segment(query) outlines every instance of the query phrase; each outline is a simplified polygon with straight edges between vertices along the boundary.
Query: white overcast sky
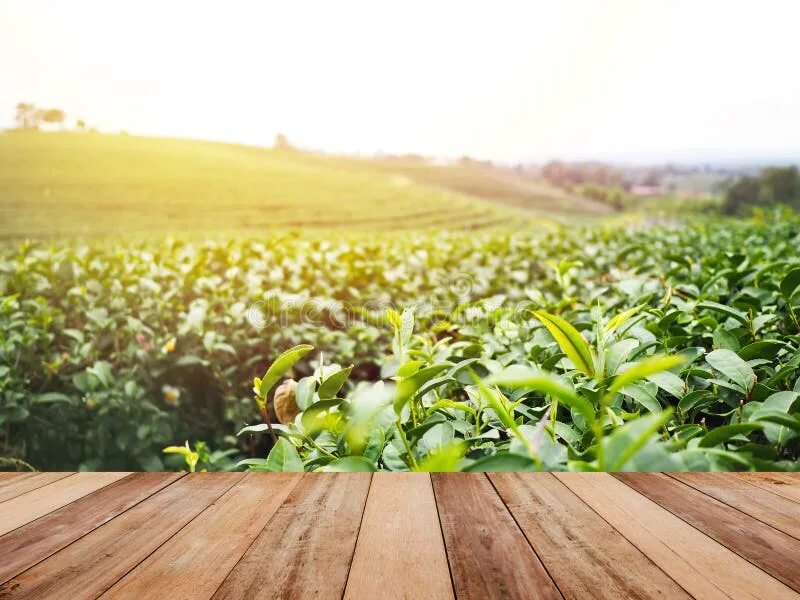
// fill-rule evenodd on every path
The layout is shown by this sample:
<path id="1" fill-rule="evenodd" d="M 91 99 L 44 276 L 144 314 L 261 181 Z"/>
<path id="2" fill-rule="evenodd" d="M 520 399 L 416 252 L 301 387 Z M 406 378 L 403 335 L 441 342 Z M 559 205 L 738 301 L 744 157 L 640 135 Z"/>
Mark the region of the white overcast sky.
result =
<path id="1" fill-rule="evenodd" d="M 445 156 L 469 155 L 502 160 L 585 157 L 637 160 L 717 156 L 800 155 L 800 1 L 612 0 L 503 2 L 499 1 L 305 2 L 122 2 L 0 0 L 0 125 L 11 125 L 14 105 L 22 100 L 65 109 L 70 119 L 81 118 L 103 130 L 212 139 L 268 145 L 278 130 L 300 145 L 331 151 L 358 152 L 413 152 Z"/>

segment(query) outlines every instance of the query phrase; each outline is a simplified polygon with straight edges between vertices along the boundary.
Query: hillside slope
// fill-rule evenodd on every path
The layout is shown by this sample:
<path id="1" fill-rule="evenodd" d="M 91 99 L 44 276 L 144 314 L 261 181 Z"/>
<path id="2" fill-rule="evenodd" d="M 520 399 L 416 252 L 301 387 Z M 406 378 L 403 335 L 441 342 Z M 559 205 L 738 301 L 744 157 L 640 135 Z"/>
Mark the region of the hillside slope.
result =
<path id="1" fill-rule="evenodd" d="M 309 154 L 305 160 L 354 168 L 366 168 L 404 176 L 415 182 L 457 192 L 537 214 L 569 217 L 610 214 L 614 212 L 608 206 L 584 197 L 571 194 L 544 181 L 538 181 L 518 173 L 512 169 L 499 167 L 476 161 L 461 161 L 451 164 L 436 164 L 417 157 L 389 157 L 370 159 L 351 159 L 340 157 L 331 157 Z"/>
<path id="2" fill-rule="evenodd" d="M 415 229 L 428 227 L 471 228 L 520 223 L 519 207 L 532 211 L 529 215 L 602 214 L 602 207 L 575 204 L 552 189 L 542 195 L 514 180 L 514 174 L 482 166 L 437 166 L 400 160 L 364 160 L 202 141 L 75 133 L 7 132 L 0 134 L 0 237 L 59 235 L 103 235 L 116 233 L 258 231 L 279 228 Z"/>

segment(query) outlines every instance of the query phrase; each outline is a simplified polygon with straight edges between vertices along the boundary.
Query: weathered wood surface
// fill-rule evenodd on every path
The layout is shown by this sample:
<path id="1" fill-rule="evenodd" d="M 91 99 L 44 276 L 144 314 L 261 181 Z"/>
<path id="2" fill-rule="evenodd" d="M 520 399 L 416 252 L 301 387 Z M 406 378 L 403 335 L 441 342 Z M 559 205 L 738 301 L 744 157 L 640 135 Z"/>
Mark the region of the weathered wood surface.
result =
<path id="1" fill-rule="evenodd" d="M 307 474 L 43 473 L 39 474 L 1 474 L 0 491 L 0 598 L 444 598 L 800 598 L 800 474 L 527 474 Z"/>

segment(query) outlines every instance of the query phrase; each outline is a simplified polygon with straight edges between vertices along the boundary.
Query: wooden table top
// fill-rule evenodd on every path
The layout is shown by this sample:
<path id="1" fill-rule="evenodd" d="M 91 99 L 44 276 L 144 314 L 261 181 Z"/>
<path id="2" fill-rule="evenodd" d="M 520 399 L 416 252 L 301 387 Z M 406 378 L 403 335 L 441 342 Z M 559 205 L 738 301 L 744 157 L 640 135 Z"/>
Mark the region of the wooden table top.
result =
<path id="1" fill-rule="evenodd" d="M 797 598 L 800 591 L 800 475 L 782 473 L 598 474 L 500 473 L 496 474 L 240 473 L 181 474 L 177 473 L 0 473 L 0 598 L 369 598 L 746 598 Z"/>

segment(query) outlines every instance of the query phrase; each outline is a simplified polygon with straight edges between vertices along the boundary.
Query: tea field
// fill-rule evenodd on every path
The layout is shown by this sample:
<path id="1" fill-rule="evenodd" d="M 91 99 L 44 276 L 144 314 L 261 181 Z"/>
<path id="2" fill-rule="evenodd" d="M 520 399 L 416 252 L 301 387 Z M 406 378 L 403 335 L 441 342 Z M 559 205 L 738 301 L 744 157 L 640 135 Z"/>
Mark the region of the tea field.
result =
<path id="1" fill-rule="evenodd" d="M 667 227 L 605 225 L 468 231 L 350 232 L 321 236 L 281 233 L 193 238 L 9 241 L 0 247 L 0 452 L 8 464 L 48 469 L 154 470 L 163 468 L 289 470 L 796 470 L 800 441 L 800 219 L 789 216 L 770 220 L 693 222 Z"/>
<path id="2" fill-rule="evenodd" d="M 70 132 L 0 131 L 0 238 L 76 236 L 99 237 L 156 235 L 173 232 L 218 236 L 223 232 L 254 235 L 288 229 L 322 231 L 344 227 L 350 230 L 422 229 L 474 229 L 492 226 L 515 226 L 535 216 L 540 225 L 543 219 L 590 219 L 610 212 L 604 205 L 569 195 L 551 186 L 519 176 L 511 170 L 495 168 L 479 163 L 436 164 L 417 158 L 357 159 L 291 150 L 278 150 L 200 141 Z"/>

